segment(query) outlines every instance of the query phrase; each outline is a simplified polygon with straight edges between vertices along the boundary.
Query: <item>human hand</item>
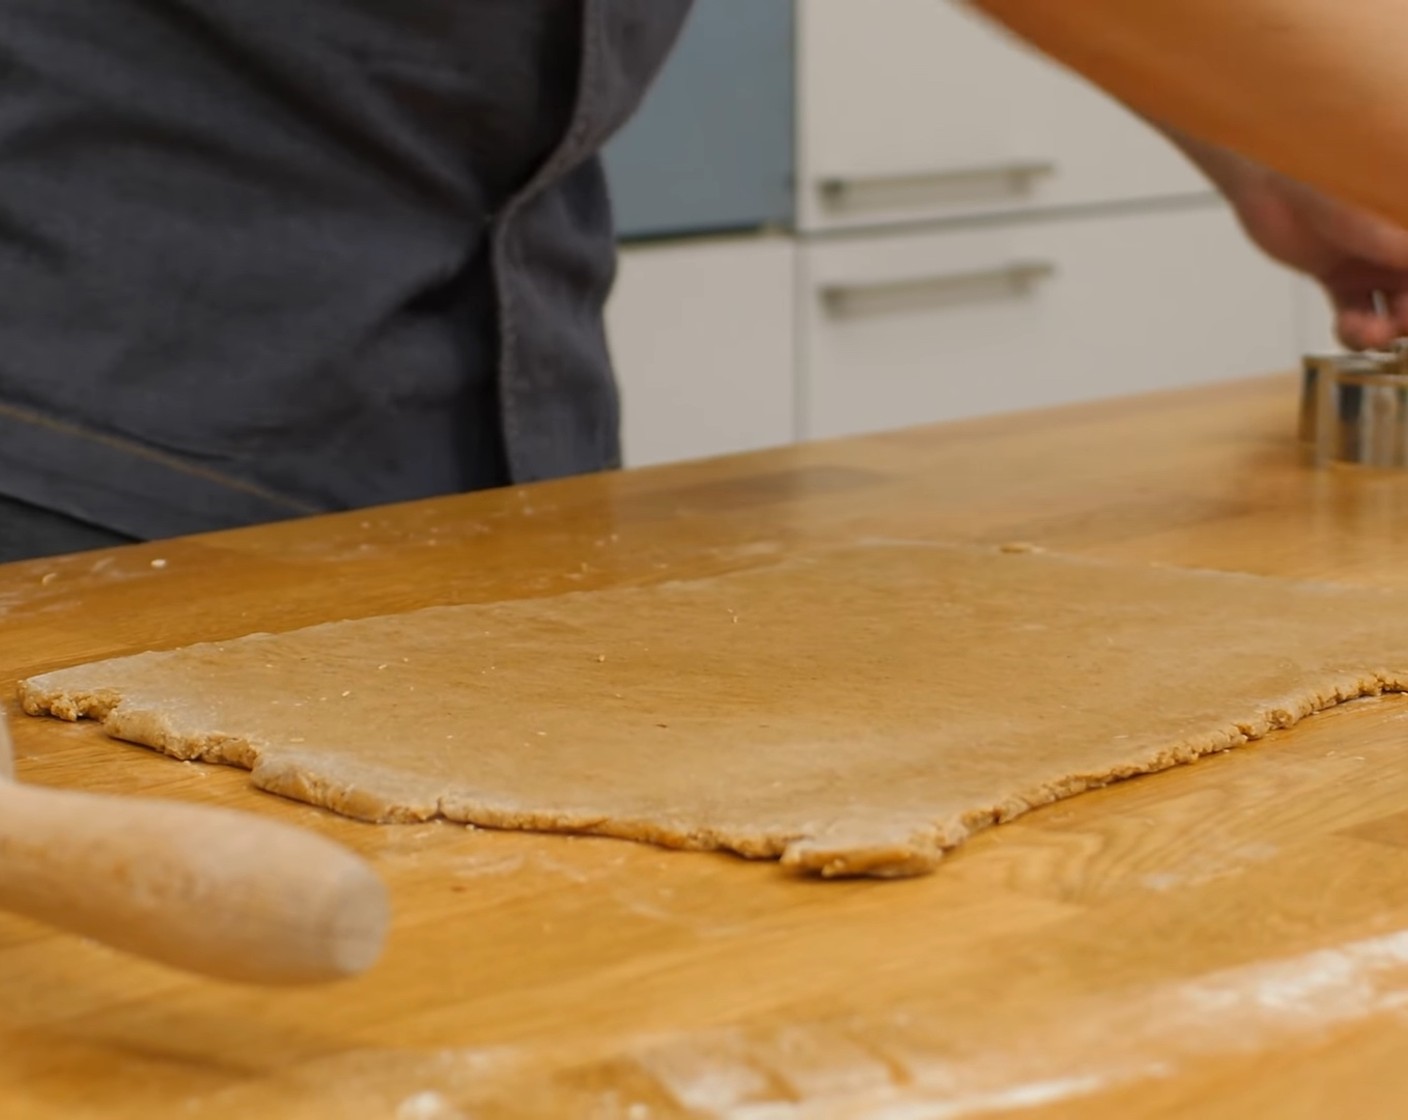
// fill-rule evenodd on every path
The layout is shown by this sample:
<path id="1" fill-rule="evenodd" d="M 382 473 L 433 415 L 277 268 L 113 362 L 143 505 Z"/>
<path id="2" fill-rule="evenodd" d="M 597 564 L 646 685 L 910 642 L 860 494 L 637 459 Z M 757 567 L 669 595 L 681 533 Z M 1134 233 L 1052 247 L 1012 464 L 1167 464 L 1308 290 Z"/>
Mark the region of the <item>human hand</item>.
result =
<path id="1" fill-rule="evenodd" d="M 1272 258 L 1319 281 L 1334 307 L 1336 334 L 1349 349 L 1385 349 L 1408 334 L 1408 230 L 1236 154 L 1175 134 L 1172 139 L 1202 168 L 1227 197 L 1251 240 Z"/>
<path id="2" fill-rule="evenodd" d="M 1408 230 L 1273 172 L 1264 172 L 1259 181 L 1245 185 L 1239 195 L 1230 199 L 1250 238 L 1271 257 L 1320 281 L 1334 306 L 1336 332 L 1343 344 L 1352 349 L 1385 349 L 1408 332 Z"/>

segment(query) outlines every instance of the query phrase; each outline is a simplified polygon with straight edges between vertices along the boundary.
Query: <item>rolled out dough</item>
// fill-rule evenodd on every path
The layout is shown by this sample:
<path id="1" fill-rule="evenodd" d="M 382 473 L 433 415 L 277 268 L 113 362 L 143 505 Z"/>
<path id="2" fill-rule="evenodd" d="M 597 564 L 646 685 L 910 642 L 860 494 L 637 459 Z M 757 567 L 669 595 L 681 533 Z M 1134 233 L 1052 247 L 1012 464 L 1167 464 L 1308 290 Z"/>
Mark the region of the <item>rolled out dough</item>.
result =
<path id="1" fill-rule="evenodd" d="M 1231 747 L 1345 699 L 1408 687 L 1408 598 L 1398 594 L 1231 574 L 1126 566 L 1043 554 L 894 542 L 838 548 L 723 577 L 496 604 L 442 607 L 129 657 L 38 676 L 20 686 L 27 712 L 101 719 L 109 733 L 174 755 L 251 767 L 256 786 L 372 822 L 442 818 L 492 827 L 596 833 L 684 848 L 721 848 L 826 876 L 922 874 L 975 830 L 1095 786 Z"/>

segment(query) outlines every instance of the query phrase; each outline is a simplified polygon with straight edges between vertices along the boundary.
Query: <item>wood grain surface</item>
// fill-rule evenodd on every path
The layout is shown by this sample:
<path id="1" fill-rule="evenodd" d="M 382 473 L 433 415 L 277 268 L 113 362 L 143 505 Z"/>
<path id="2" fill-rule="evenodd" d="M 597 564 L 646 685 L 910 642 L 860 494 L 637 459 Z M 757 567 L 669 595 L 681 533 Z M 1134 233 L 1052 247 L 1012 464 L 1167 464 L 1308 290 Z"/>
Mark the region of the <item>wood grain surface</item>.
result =
<path id="1" fill-rule="evenodd" d="M 16 718 L 17 772 L 25 782 L 239 806 L 331 836 L 369 857 L 390 886 L 396 916 L 386 959 L 370 975 L 333 986 L 279 993 L 191 978 L 13 918 L 0 917 L 0 1116 L 51 1117 L 726 1118 L 730 1119 L 1183 1116 L 1401 1116 L 1408 1072 L 1398 1055 L 1408 1043 L 1408 697 L 1357 702 L 1224 756 L 1059 803 L 977 837 L 930 878 L 899 882 L 812 882 L 730 856 L 662 851 L 621 841 L 495 833 L 447 825 L 368 826 L 249 790 L 244 772 L 180 763 L 107 740 L 92 727 Z M 1408 586 L 1408 476 L 1306 469 L 1294 446 L 1295 384 L 1280 378 L 319 519 L 0 568 L 0 686 L 12 712 L 15 679 L 84 660 L 434 604 L 490 601 L 732 570 L 755 563 L 759 551 L 889 534 L 1001 544 L 1015 540 L 1105 557 L 1391 586 Z"/>

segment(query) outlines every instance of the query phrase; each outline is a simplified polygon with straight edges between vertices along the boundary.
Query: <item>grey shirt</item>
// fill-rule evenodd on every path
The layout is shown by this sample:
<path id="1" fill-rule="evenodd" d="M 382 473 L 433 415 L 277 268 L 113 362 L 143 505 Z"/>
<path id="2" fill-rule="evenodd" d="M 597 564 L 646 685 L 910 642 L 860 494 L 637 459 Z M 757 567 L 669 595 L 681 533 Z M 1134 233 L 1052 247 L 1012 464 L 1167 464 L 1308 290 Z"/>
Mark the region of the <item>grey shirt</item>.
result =
<path id="1" fill-rule="evenodd" d="M 610 209 L 595 151 L 635 108 L 677 35 L 691 0 L 4 0 L 0 7 L 0 493 L 136 536 L 154 537 L 598 470 L 618 464 L 618 412 L 601 319 L 615 264 Z"/>

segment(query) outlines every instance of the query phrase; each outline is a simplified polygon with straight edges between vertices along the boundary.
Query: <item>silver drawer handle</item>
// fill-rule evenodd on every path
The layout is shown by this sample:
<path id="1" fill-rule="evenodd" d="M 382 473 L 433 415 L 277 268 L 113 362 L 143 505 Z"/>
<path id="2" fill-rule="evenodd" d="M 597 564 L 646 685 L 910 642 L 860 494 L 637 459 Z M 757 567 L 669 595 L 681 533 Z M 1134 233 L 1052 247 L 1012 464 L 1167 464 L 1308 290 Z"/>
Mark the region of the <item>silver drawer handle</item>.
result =
<path id="1" fill-rule="evenodd" d="M 1004 297 L 1023 294 L 1040 282 L 1053 276 L 1057 270 L 1053 261 L 1015 261 L 999 267 L 881 282 L 824 286 L 819 293 L 829 312 L 839 315 L 849 315 L 911 309 L 917 306 L 962 302 L 987 297 Z"/>
<path id="2" fill-rule="evenodd" d="M 1019 194 L 1028 190 L 1035 179 L 1055 174 L 1058 169 L 1054 162 L 1029 160 L 980 166 L 895 175 L 843 177 L 828 177 L 818 184 L 823 203 L 833 209 L 857 209 L 911 206 L 940 203 L 957 204 Z"/>

